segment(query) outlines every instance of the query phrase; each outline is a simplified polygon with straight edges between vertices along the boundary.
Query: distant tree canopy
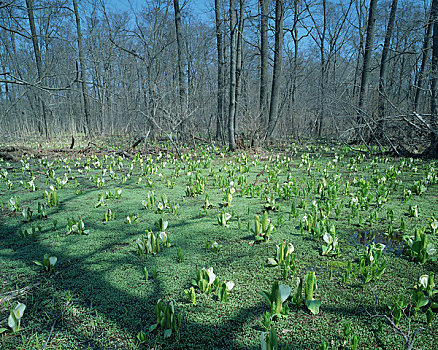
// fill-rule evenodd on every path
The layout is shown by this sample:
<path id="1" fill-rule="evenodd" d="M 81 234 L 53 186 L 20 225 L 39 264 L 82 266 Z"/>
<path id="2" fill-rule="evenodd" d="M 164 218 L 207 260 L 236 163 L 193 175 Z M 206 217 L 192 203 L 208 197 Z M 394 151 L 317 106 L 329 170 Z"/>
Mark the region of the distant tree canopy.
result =
<path id="1" fill-rule="evenodd" d="M 256 143 L 278 138 L 289 139 L 305 137 L 327 138 L 336 137 L 348 142 L 361 142 L 393 147 L 401 143 L 412 150 L 423 150 L 426 146 L 437 142 L 437 118 L 438 6 L 436 0 L 214 0 L 207 11 L 200 11 L 198 1 L 144 0 L 139 8 L 115 8 L 115 2 L 70 0 L 12 0 L 0 3 L 0 129 L 2 134 L 10 136 L 37 134 L 48 137 L 64 133 L 94 135 L 145 133 L 164 133 L 174 140 L 198 136 L 215 139 L 235 150 L 237 137 Z"/>

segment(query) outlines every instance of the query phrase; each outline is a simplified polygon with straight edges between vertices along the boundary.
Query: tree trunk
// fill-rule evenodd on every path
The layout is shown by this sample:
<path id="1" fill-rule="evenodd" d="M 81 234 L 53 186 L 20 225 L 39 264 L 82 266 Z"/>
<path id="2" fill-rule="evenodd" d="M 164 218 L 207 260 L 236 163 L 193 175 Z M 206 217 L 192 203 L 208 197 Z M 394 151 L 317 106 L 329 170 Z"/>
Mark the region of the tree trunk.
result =
<path id="1" fill-rule="evenodd" d="M 236 77 L 236 67 L 237 63 L 236 46 L 236 21 L 235 4 L 235 0 L 230 0 L 230 9 L 229 7 L 230 15 L 230 78 L 229 101 L 228 131 L 229 141 L 229 149 L 234 152 L 236 148 L 235 137 L 234 119 L 235 111 L 235 105 Z"/>
<path id="2" fill-rule="evenodd" d="M 236 74 L 236 87 L 235 98 L 236 100 L 234 121 L 235 133 L 238 133 L 239 129 L 238 118 L 238 108 L 239 98 L 241 94 L 241 76 L 243 56 L 242 53 L 243 29 L 244 25 L 244 18 L 245 0 L 240 0 L 239 20 L 238 25 L 237 51 Z"/>
<path id="3" fill-rule="evenodd" d="M 422 92 L 424 80 L 424 74 L 428 56 L 429 54 L 430 37 L 431 35 L 433 23 L 432 18 L 432 7 L 430 12 L 428 22 L 424 36 L 423 42 L 422 53 L 422 59 L 417 81 L 414 100 L 413 110 L 418 112 L 418 106 L 420 97 L 420 93 Z"/>
<path id="4" fill-rule="evenodd" d="M 87 136 L 92 134 L 90 125 L 90 121 L 89 102 L 85 71 L 84 56 L 82 42 L 82 38 L 79 12 L 78 14 L 77 0 L 73 0 L 73 4 L 75 17 L 76 21 L 77 37 L 78 50 L 79 56 L 79 60 L 81 76 L 81 85 L 84 107 L 84 112 L 86 131 Z"/>
<path id="5" fill-rule="evenodd" d="M 378 124 L 377 133 L 380 137 L 383 131 L 384 126 L 385 110 L 385 96 L 386 98 L 385 88 L 386 68 L 387 68 L 389 48 L 395 21 L 395 17 L 397 9 L 398 0 L 392 0 L 392 4 L 390 12 L 389 19 L 385 36 L 384 44 L 382 52 L 380 67 L 379 75 L 378 100 Z"/>
<path id="6" fill-rule="evenodd" d="M 294 21 L 293 28 L 291 32 L 293 38 L 294 46 L 294 61 L 293 65 L 292 90 L 291 101 L 292 107 L 295 103 L 295 95 L 297 87 L 298 60 L 299 41 L 298 34 L 298 1 L 300 0 L 294 0 Z"/>
<path id="7" fill-rule="evenodd" d="M 267 125 L 268 121 L 266 117 L 267 106 L 268 76 L 269 51 L 268 32 L 268 0 L 260 0 L 260 30 L 261 34 L 260 49 L 260 96 L 259 103 L 260 101 L 259 109 L 262 125 Z"/>
<path id="8" fill-rule="evenodd" d="M 432 58 L 432 69 L 431 88 L 432 92 L 431 103 L 431 112 L 432 116 L 431 125 L 434 130 L 437 130 L 438 120 L 437 122 L 438 114 L 438 107 L 437 103 L 438 93 L 438 0 L 432 0 L 432 13 L 433 33 Z M 430 154 L 436 156 L 438 153 L 438 139 L 435 133 L 430 133 Z"/>
<path id="9" fill-rule="evenodd" d="M 39 82 L 37 83 L 41 84 L 43 80 L 43 71 L 41 54 L 38 41 L 36 30 L 34 14 L 33 9 L 33 0 L 26 0 L 26 4 L 29 22 L 31 33 L 35 59 L 36 63 Z M 40 94 L 37 97 L 41 106 L 42 116 L 44 128 L 45 136 L 47 139 L 49 136 L 47 117 L 47 111 L 45 103 Z"/>
<path id="10" fill-rule="evenodd" d="M 267 137 L 271 137 L 275 128 L 276 123 L 278 118 L 278 108 L 280 87 L 281 73 L 282 56 L 283 44 L 283 29 L 284 7 L 284 0 L 276 0 L 275 15 L 275 40 L 274 63 L 272 83 L 271 97 L 269 113 L 268 126 Z"/>
<path id="11" fill-rule="evenodd" d="M 216 28 L 217 50 L 218 63 L 217 80 L 218 91 L 217 98 L 216 135 L 216 139 L 218 140 L 222 139 L 223 132 L 222 127 L 224 112 L 224 65 L 223 42 L 223 37 L 222 22 L 220 14 L 220 5 L 219 0 L 215 0 L 215 10 Z"/>
<path id="12" fill-rule="evenodd" d="M 175 17 L 176 40 L 177 42 L 177 60 L 178 80 L 179 102 L 180 112 L 182 110 L 184 103 L 185 88 L 183 64 L 182 49 L 183 42 L 182 41 L 181 20 L 181 16 L 179 4 L 179 0 L 173 0 Z"/>
<path id="13" fill-rule="evenodd" d="M 362 22 L 363 14 L 363 10 L 362 1 L 364 0 L 359 0 L 356 9 L 358 21 L 358 26 L 359 40 L 357 58 L 355 66 L 354 80 L 353 91 L 353 98 L 355 102 L 358 94 L 358 90 L 360 90 L 360 88 L 358 89 L 359 84 L 358 83 L 359 74 L 361 57 L 363 56 L 363 40 L 364 42 L 363 33 L 363 20 Z"/>
<path id="14" fill-rule="evenodd" d="M 323 14 L 323 26 L 320 38 L 320 57 L 321 61 L 320 70 L 320 109 L 318 117 L 317 130 L 316 129 L 318 138 L 321 138 L 322 135 L 323 123 L 325 115 L 325 99 L 326 73 L 327 65 L 325 57 L 325 41 L 327 26 L 327 7 L 326 0 L 322 0 Z"/>
<path id="15" fill-rule="evenodd" d="M 370 76 L 370 67 L 374 34 L 374 27 L 376 18 L 376 14 L 377 0 L 370 0 L 369 13 L 366 35 L 365 46 L 361 79 L 361 82 L 358 107 L 359 119 L 358 117 L 359 124 L 363 124 L 364 120 L 363 111 L 365 98 L 367 94 L 368 87 Z"/>

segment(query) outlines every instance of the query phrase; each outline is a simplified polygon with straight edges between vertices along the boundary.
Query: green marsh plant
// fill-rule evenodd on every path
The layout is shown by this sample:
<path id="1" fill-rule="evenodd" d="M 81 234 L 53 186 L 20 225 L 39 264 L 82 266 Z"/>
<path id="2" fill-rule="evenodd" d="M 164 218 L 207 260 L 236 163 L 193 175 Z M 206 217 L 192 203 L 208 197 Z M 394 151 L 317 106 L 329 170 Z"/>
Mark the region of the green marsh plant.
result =
<path id="1" fill-rule="evenodd" d="M 322 245 L 322 253 L 320 253 L 324 256 L 336 256 L 339 254 L 339 250 L 338 237 L 336 237 L 335 229 L 336 228 L 332 225 L 330 229 L 330 232 L 325 232 L 323 236 L 323 240 L 325 244 Z"/>
<path id="2" fill-rule="evenodd" d="M 47 198 L 47 205 L 50 207 L 58 206 L 59 205 L 59 201 L 56 188 L 53 188 L 55 187 L 51 185 L 49 188 L 49 190 L 45 190 L 44 195 L 45 198 Z"/>
<path id="3" fill-rule="evenodd" d="M 80 216 L 79 219 L 71 218 L 68 219 L 67 224 L 67 234 L 75 234 L 88 235 L 90 231 L 85 229 L 85 225 L 83 220 Z"/>
<path id="4" fill-rule="evenodd" d="M 174 301 L 170 301 L 167 305 L 160 299 L 157 303 L 154 310 L 157 319 L 157 323 L 149 327 L 149 331 L 151 332 L 157 329 L 161 329 L 163 332 L 165 338 L 171 337 L 172 333 L 178 331 L 181 325 L 181 316 L 175 313 Z"/>
<path id="5" fill-rule="evenodd" d="M 362 283 L 363 287 L 367 284 L 373 281 L 380 279 L 386 269 L 386 262 L 382 255 L 385 245 L 380 243 L 376 244 L 372 244 L 367 246 L 365 250 L 359 257 L 358 273 L 362 276 Z"/>
<path id="6" fill-rule="evenodd" d="M 107 222 L 115 220 L 115 212 L 114 212 L 109 208 L 108 208 L 104 215 L 104 221 Z"/>
<path id="7" fill-rule="evenodd" d="M 20 331 L 21 327 L 21 320 L 23 316 L 24 312 L 26 308 L 26 305 L 22 303 L 17 303 L 17 304 L 12 310 L 11 308 L 10 314 L 8 318 L 8 325 L 12 332 L 13 333 L 15 334 Z M 0 328 L 0 334 L 4 333 L 5 332 L 9 330 L 6 328 Z"/>
<path id="8" fill-rule="evenodd" d="M 150 254 L 155 255 L 161 251 L 161 245 L 165 246 L 169 245 L 167 241 L 167 235 L 165 232 L 161 232 L 158 234 L 156 234 L 151 231 L 147 231 L 146 234 L 138 238 L 136 242 L 137 246 L 137 254 L 141 256 Z"/>
<path id="9" fill-rule="evenodd" d="M 217 291 L 219 287 L 220 283 L 219 278 L 215 275 L 213 271 L 213 267 L 207 268 L 198 269 L 196 275 L 195 279 L 192 280 L 192 285 L 199 288 L 200 292 L 206 294 L 210 294 Z"/>
<path id="10" fill-rule="evenodd" d="M 229 223 L 228 223 L 232 216 L 230 213 L 227 213 L 223 211 L 219 214 L 218 215 L 218 224 L 223 227 L 229 227 Z"/>
<path id="11" fill-rule="evenodd" d="M 287 285 L 283 284 L 279 284 L 278 280 L 274 282 L 272 286 L 271 291 L 259 291 L 259 293 L 264 299 L 268 305 L 270 309 L 271 315 L 285 315 L 289 314 L 289 308 L 287 304 L 284 304 L 289 297 L 291 293 L 292 289 Z"/>
<path id="12" fill-rule="evenodd" d="M 268 218 L 268 213 L 266 212 L 265 211 L 261 219 L 259 215 L 254 216 L 254 221 L 253 221 L 250 227 L 250 231 L 253 233 L 254 241 L 259 242 L 267 242 L 270 240 L 272 231 L 274 230 L 274 226 L 271 222 L 271 219 Z"/>
<path id="13" fill-rule="evenodd" d="M 435 247 L 433 243 L 429 243 L 429 239 L 426 233 L 424 228 L 418 228 L 418 226 L 415 230 L 415 236 L 409 236 L 405 235 L 403 238 L 406 244 L 404 252 L 409 258 L 417 262 L 422 264 L 426 262 L 430 259 L 435 257 L 436 251 Z"/>
<path id="14" fill-rule="evenodd" d="M 45 254 L 43 260 L 41 261 L 34 261 L 35 264 L 42 267 L 44 270 L 45 271 L 50 274 L 54 274 L 56 270 L 55 266 L 57 262 L 57 257 L 55 256 L 49 256 L 49 254 Z"/>
<path id="15" fill-rule="evenodd" d="M 297 267 L 295 262 L 296 256 L 293 252 L 294 252 L 294 246 L 290 243 L 282 242 L 281 244 L 276 246 L 277 247 L 276 254 L 275 258 L 268 258 L 267 264 L 273 266 L 278 266 L 282 267 L 283 278 L 286 279 L 288 278 L 289 274 L 295 275 Z"/>

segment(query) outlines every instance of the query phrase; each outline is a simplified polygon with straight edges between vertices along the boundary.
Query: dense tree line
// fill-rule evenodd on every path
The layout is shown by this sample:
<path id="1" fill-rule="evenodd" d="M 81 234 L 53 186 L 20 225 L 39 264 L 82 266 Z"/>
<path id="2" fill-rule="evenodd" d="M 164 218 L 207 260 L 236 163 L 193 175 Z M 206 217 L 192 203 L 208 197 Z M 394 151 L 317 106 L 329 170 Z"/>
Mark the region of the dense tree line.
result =
<path id="1" fill-rule="evenodd" d="M 436 0 L 208 0 L 209 11 L 201 14 L 196 1 L 144 0 L 139 7 L 116 9 L 114 4 L 99 0 L 0 0 L 0 128 L 3 135 L 40 134 L 48 138 L 62 133 L 84 133 L 88 135 L 147 133 L 165 135 L 172 140 L 197 136 L 219 140 L 233 149 L 237 147 L 236 138 L 249 140 L 254 144 L 276 138 L 291 139 L 303 137 L 332 137 L 382 145 L 406 144 L 419 137 L 436 144 L 437 119 L 438 5 Z"/>

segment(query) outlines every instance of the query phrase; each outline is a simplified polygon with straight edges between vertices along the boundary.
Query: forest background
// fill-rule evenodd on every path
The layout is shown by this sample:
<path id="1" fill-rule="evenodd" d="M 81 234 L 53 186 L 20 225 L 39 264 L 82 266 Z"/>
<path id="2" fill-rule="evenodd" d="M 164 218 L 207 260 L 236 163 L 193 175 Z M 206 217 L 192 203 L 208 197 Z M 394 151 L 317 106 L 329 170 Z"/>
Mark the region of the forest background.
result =
<path id="1" fill-rule="evenodd" d="M 141 135 L 149 137 L 162 136 L 174 142 L 195 138 L 216 140 L 233 150 L 244 145 L 257 145 L 266 140 L 314 138 L 335 138 L 343 142 L 373 144 L 397 153 L 423 152 L 436 155 L 437 125 L 436 112 L 438 45 L 437 0 L 269 0 L 191 1 L 149 0 L 132 2 L 59 0 L 0 1 L 0 132 L 3 137 L 17 138 L 32 135 L 41 135 L 47 138 L 62 134 L 109 135 Z"/>

